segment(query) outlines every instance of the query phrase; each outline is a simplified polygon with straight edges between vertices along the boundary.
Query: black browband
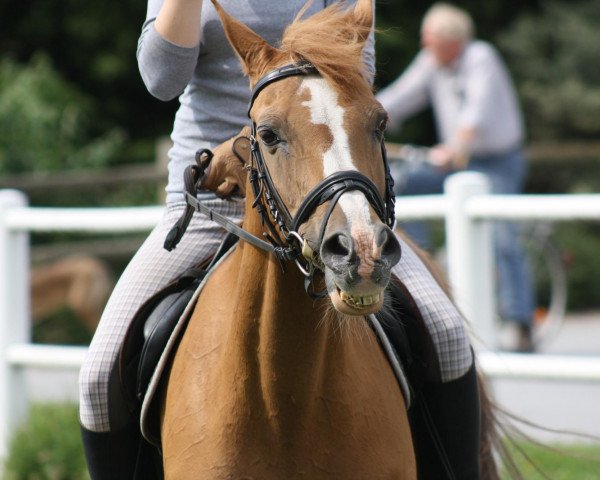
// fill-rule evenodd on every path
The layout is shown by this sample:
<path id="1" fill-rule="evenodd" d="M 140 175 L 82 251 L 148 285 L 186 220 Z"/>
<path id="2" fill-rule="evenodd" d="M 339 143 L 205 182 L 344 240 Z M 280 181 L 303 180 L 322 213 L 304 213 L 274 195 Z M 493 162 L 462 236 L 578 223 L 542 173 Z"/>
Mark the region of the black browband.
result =
<path id="1" fill-rule="evenodd" d="M 285 271 L 285 262 L 294 259 L 306 278 L 307 291 L 312 281 L 315 269 L 320 266 L 320 261 L 310 248 L 312 258 L 306 258 L 306 241 L 299 235 L 298 230 L 319 205 L 330 202 L 321 227 L 318 247 L 322 242 L 325 228 L 335 206 L 344 192 L 357 190 L 363 193 L 381 220 L 391 227 L 395 224 L 393 182 L 390 173 L 383 139 L 381 146 L 386 178 L 386 199 L 382 199 L 377 188 L 369 178 L 356 170 L 340 171 L 325 178 L 308 193 L 298 209 L 296 215 L 292 217 L 273 183 L 256 137 L 256 124 L 252 121 L 252 133 L 248 139 L 251 144 L 251 164 L 249 168 L 249 179 L 254 197 L 253 207 L 257 209 L 263 223 L 269 232 L 263 234 L 267 241 L 263 240 L 248 232 L 198 201 L 196 195 L 206 168 L 212 158 L 212 153 L 208 150 L 200 150 L 196 156 L 196 164 L 187 168 L 185 173 L 186 195 L 186 211 L 170 231 L 165 242 L 165 248 L 170 251 L 175 247 L 185 232 L 194 210 L 204 213 L 227 230 L 244 240 L 264 250 L 274 253 Z M 257 82 L 252 91 L 248 109 L 248 116 L 257 97 L 262 90 L 273 82 L 292 76 L 318 74 L 318 70 L 308 61 L 296 64 L 288 65 L 268 73 Z"/>
<path id="2" fill-rule="evenodd" d="M 287 65 L 278 69 L 272 71 L 264 75 L 255 85 L 252 90 L 249 104 L 247 112 L 248 117 L 250 118 L 250 112 L 254 103 L 254 102 L 258 95 L 265 87 L 274 82 L 290 76 L 294 76 L 314 74 L 319 74 L 318 70 L 310 62 L 302 62 L 300 63 Z"/>

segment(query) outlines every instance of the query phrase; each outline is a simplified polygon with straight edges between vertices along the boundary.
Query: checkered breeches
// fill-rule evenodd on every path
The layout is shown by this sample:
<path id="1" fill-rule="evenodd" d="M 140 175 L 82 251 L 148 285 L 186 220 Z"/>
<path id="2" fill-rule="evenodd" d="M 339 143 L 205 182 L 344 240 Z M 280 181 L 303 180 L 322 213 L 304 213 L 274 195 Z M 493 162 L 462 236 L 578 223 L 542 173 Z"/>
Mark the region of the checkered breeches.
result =
<path id="1" fill-rule="evenodd" d="M 413 297 L 419 308 L 421 314 L 431 336 L 437 352 L 443 382 L 454 380 L 465 374 L 472 364 L 472 356 L 468 334 L 463 316 L 435 280 L 427 268 L 407 243 L 400 238 L 402 253 L 400 262 L 393 268 L 393 272 L 405 285 Z"/>
<path id="2" fill-rule="evenodd" d="M 167 233 L 181 215 L 184 203 L 169 205 L 163 217 L 132 259 L 119 280 L 108 302 L 90 346 L 88 354 L 80 372 L 80 421 L 86 429 L 101 432 L 111 430 L 108 409 L 109 377 L 131 319 L 144 301 L 191 266 L 196 264 L 214 253 L 225 233 L 221 227 L 199 214 L 195 214 L 186 233 L 177 248 L 170 253 L 163 249 L 163 243 Z M 402 245 L 402 259 L 394 269 L 394 273 L 403 281 L 415 299 L 436 345 L 444 381 L 450 381 L 463 375 L 469 368 L 472 361 L 468 338 L 461 315 L 435 281 L 416 255 L 404 241 Z M 208 206 L 236 221 L 241 221 L 243 214 L 243 203 L 213 199 L 203 201 Z"/>

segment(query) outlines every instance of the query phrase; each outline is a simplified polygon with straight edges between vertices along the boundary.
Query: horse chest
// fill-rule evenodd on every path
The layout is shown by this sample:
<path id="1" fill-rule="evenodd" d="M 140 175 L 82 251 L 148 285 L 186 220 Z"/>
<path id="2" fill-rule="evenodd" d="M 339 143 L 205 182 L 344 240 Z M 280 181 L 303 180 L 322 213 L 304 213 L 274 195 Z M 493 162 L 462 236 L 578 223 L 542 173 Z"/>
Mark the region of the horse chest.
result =
<path id="1" fill-rule="evenodd" d="M 286 412 L 271 412 L 271 418 L 261 406 L 240 406 L 236 409 L 227 407 L 229 418 L 214 418 L 203 425 L 189 426 L 187 440 L 176 448 L 176 452 L 165 452 L 166 479 L 189 480 L 250 479 L 272 480 L 293 479 L 330 480 L 374 479 L 416 480 L 416 473 L 410 433 L 401 422 L 383 415 L 373 416 L 370 411 L 351 408 L 344 402 L 334 399 L 319 398 L 311 408 L 292 419 L 285 417 Z"/>
<path id="2" fill-rule="evenodd" d="M 203 329 L 208 341 L 182 342 L 170 379 L 182 385 L 170 403 L 168 421 L 162 425 L 166 478 L 203 480 L 234 479 L 309 479 L 313 480 L 354 479 L 416 479 L 415 464 L 411 437 L 402 396 L 387 362 L 373 338 L 357 338 L 349 344 L 338 339 L 319 360 L 298 356 L 294 362 L 295 349 L 302 353 L 302 346 L 281 345 L 265 357 L 242 357 L 235 355 L 236 349 L 218 341 L 219 335 L 208 335 L 205 323 Z M 325 337 L 324 343 L 332 342 L 331 338 Z"/>
<path id="3" fill-rule="evenodd" d="M 343 479 L 416 479 L 414 453 L 403 397 L 385 357 L 368 327 L 357 324 L 352 331 L 340 332 L 339 325 L 314 317 L 312 305 L 279 311 L 273 305 L 262 309 L 261 318 L 240 314 L 256 307 L 233 305 L 230 298 L 241 299 L 240 291 L 223 293 L 223 280 L 240 271 L 232 254 L 207 285 L 179 347 L 170 372 L 162 426 L 162 436 L 166 478 L 179 480 L 284 479 L 336 480 Z"/>

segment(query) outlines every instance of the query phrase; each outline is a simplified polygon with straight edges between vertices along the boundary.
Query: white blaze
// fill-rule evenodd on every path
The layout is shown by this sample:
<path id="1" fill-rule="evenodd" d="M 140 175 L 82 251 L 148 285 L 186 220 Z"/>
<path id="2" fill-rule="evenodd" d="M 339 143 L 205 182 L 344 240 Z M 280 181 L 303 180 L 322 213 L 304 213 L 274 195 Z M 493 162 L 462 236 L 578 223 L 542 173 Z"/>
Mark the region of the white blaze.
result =
<path id="1" fill-rule="evenodd" d="M 323 157 L 324 175 L 328 176 L 336 172 L 346 170 L 358 170 L 351 159 L 350 147 L 347 134 L 344 128 L 344 117 L 345 111 L 338 103 L 337 93 L 330 87 L 324 79 L 316 77 L 303 78 L 300 90 L 309 89 L 312 98 L 301 103 L 308 107 L 310 111 L 312 124 L 325 124 L 330 130 L 333 140 L 331 147 L 325 152 Z M 362 192 L 352 191 L 343 194 L 339 201 L 341 207 L 348 220 L 354 225 L 361 222 L 368 224 L 370 219 L 368 201 Z"/>

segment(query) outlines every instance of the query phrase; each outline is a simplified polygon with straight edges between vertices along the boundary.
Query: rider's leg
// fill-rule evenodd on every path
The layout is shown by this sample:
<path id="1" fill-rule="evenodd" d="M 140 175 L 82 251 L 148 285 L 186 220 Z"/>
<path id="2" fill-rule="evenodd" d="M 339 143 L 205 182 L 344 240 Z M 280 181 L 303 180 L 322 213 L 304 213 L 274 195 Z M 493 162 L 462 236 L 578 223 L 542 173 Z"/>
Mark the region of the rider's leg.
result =
<path id="1" fill-rule="evenodd" d="M 475 480 L 481 477 L 480 448 L 481 413 L 478 381 L 475 365 L 473 364 L 467 373 L 455 380 L 447 382 L 425 382 L 422 388 L 422 399 L 414 406 L 414 410 L 411 414 L 411 426 L 413 424 L 415 449 L 419 458 L 421 451 L 425 461 L 418 462 L 419 479 L 426 480 L 450 479 L 463 480 Z"/>
<path id="2" fill-rule="evenodd" d="M 531 336 L 531 329 L 535 304 L 533 280 L 529 261 L 521 244 L 518 226 L 512 222 L 495 222 L 493 230 L 495 249 L 496 264 L 498 275 L 498 297 L 499 311 L 502 318 L 517 324 L 521 333 L 520 350 L 531 351 L 533 347 Z M 492 191 L 499 194 L 519 194 L 522 190 L 526 172 L 526 164 L 521 151 L 517 150 L 506 154 L 482 158 L 473 158 L 472 163 L 472 169 L 485 174 L 490 179 Z"/>
<path id="3" fill-rule="evenodd" d="M 134 478 L 136 467 L 140 436 L 135 424 L 131 424 L 118 430 L 102 432 L 91 431 L 81 425 L 81 436 L 89 472 L 92 480 L 102 479 L 123 480 L 130 480 Z"/>
<path id="4" fill-rule="evenodd" d="M 495 222 L 494 227 L 494 234 L 496 261 L 498 276 L 498 301 L 500 314 L 503 319 L 515 323 L 519 331 L 517 350 L 524 352 L 530 352 L 534 350 L 532 335 L 532 326 L 535 304 L 532 273 L 529 261 L 521 244 L 517 225 L 511 222 Z"/>
<path id="5" fill-rule="evenodd" d="M 428 451 L 428 462 L 422 462 L 419 468 L 426 468 L 421 473 L 426 480 L 450 478 L 445 473 L 444 464 L 430 460 L 430 454 L 437 458 L 430 435 L 421 436 L 428 423 L 435 425 L 436 434 L 455 478 L 463 480 L 474 480 L 479 478 L 480 413 L 479 400 L 479 389 L 470 345 L 464 319 L 450 299 L 407 243 L 401 239 L 402 257 L 400 261 L 393 269 L 393 273 L 402 281 L 413 296 L 434 343 L 440 368 L 440 379 L 426 382 L 422 390 L 423 399 L 420 403 L 421 410 L 417 413 L 418 435 L 415 439 L 417 451 Z"/>
<path id="6" fill-rule="evenodd" d="M 214 253 L 224 235 L 224 231 L 217 225 L 199 214 L 194 216 L 187 231 L 179 245 L 171 252 L 167 252 L 162 246 L 167 233 L 180 216 L 184 207 L 183 203 L 168 206 L 160 223 L 152 232 L 124 271 L 116 286 L 103 314 L 80 372 L 80 418 L 85 452 L 92 479 L 115 479 L 114 469 L 124 469 L 135 461 L 131 449 L 124 447 L 125 439 L 134 437 L 138 432 L 137 419 L 131 417 L 125 401 L 121 396 L 115 376 L 111 374 L 114 370 L 122 342 L 132 317 L 145 300 L 184 271 Z M 237 202 L 230 202 L 214 199 L 204 203 L 234 220 L 241 220 L 243 205 Z M 105 464 L 106 457 L 111 459 L 111 464 Z"/>

